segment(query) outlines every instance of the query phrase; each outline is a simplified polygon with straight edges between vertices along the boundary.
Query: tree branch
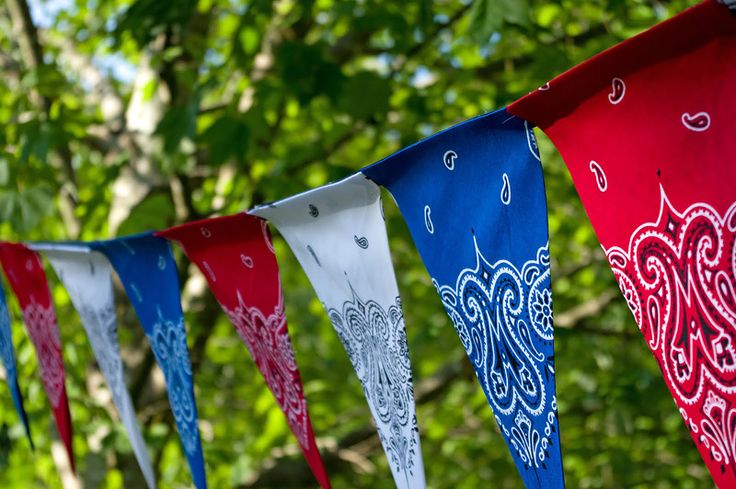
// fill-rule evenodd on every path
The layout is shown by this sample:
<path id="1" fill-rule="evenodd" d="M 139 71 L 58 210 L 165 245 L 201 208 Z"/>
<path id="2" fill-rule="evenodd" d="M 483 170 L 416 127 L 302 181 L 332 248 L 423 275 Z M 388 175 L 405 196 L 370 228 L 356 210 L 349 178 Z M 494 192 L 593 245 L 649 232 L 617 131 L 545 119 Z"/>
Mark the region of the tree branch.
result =
<path id="1" fill-rule="evenodd" d="M 25 0 L 7 0 L 8 9 L 24 63 L 27 69 L 36 70 L 44 65 L 43 52 L 39 39 L 38 31 L 33 23 L 28 5 Z M 72 154 L 67 141 L 62 141 L 57 148 L 56 151 L 61 161 L 61 169 L 66 181 L 60 185 L 60 209 L 68 235 L 73 238 L 78 236 L 82 227 L 75 213 L 77 189 L 76 177 L 72 164 Z M 40 107 L 48 120 L 53 100 L 48 97 L 41 95 L 37 91 L 33 91 L 31 96 L 35 103 Z"/>

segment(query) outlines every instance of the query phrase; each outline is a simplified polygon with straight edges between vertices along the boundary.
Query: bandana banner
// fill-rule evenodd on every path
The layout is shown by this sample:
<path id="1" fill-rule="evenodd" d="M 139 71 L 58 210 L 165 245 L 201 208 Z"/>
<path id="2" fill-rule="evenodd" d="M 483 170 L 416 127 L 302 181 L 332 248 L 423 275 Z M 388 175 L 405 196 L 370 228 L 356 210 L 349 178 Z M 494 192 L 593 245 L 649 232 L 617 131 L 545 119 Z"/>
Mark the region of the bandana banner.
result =
<path id="1" fill-rule="evenodd" d="M 287 327 L 277 263 L 266 222 L 246 213 L 189 223 L 157 234 L 177 242 L 203 273 L 213 293 L 241 337 L 276 399 L 301 447 L 309 466 L 322 487 L 329 488 L 329 482 L 316 444 L 300 377 Z"/>
<path id="2" fill-rule="evenodd" d="M 425 481 L 413 392 L 411 368 L 402 311 L 382 215 L 379 188 L 359 173 L 334 184 L 328 185 L 252 211 L 255 215 L 272 220 L 291 247 L 323 303 L 360 380 L 398 488 L 424 488 Z"/>
<path id="3" fill-rule="evenodd" d="M 192 371 L 187 344 L 176 265 L 167 241 L 149 233 L 99 242 L 89 243 L 91 247 L 105 254 L 117 273 L 135 310 L 152 347 L 157 362 L 164 373 L 169 399 L 181 442 L 188 460 L 195 486 L 199 489 L 206 488 L 206 481 L 193 386 Z"/>
<path id="4" fill-rule="evenodd" d="M 77 247 L 66 245 L 39 244 L 32 247 L 37 251 L 42 251 L 51 264 L 67 291 L 71 300 L 81 319 L 100 369 L 104 376 L 111 392 L 113 400 L 128 434 L 134 452 L 149 489 L 156 486 L 153 468 L 135 414 L 134 408 L 125 383 L 123 365 L 120 355 L 116 316 L 112 283 L 112 267 L 105 256 L 86 247 Z"/>
<path id="5" fill-rule="evenodd" d="M 75 470 L 75 466 L 72 441 L 72 426 L 65 384 L 65 373 L 61 349 L 61 343 L 56 320 L 56 316 L 48 286 L 46 275 L 39 255 L 22 244 L 0 243 L 0 260 L 19 303 L 28 332 L 36 350 L 40 371 L 46 394 L 51 404 L 59 434 L 65 446 L 72 470 Z"/>
<path id="6" fill-rule="evenodd" d="M 624 295 L 638 325 L 657 360 L 678 407 L 716 483 L 721 487 L 736 487 L 736 262 L 736 141 L 732 122 L 736 109 L 736 17 L 714 1 L 707 1 L 660 25 L 605 52 L 571 70 L 510 107 L 510 111 L 537 124 L 550 136 L 562 155 Z"/>
<path id="7" fill-rule="evenodd" d="M 22 395 L 21 395 L 17 377 L 16 362 L 12 338 L 11 321 L 5 297 L 5 291 L 0 283 L 0 357 L 6 372 L 7 381 L 10 391 L 13 403 L 20 419 L 23 425 L 32 450 L 34 448 L 27 416 L 24 408 Z"/>
<path id="8" fill-rule="evenodd" d="M 540 161 L 533 133 L 523 121 L 500 110 L 456 126 L 399 152 L 363 170 L 368 177 L 389 189 L 400 208 L 419 251 L 472 363 L 526 487 L 564 487 L 557 415 L 554 370 L 553 329 L 546 204 Z"/>

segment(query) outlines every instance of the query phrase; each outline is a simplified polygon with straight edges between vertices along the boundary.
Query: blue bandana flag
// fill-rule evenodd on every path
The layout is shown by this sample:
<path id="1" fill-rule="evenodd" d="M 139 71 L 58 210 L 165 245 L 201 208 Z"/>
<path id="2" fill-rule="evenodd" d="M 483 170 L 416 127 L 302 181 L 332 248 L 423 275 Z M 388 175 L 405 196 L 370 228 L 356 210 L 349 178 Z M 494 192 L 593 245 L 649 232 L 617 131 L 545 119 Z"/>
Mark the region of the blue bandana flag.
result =
<path id="1" fill-rule="evenodd" d="M 15 354 L 12 341 L 11 321 L 6 302 L 5 294 L 1 284 L 0 286 L 0 358 L 6 371 L 6 376 L 12 399 L 16 410 L 24 426 L 31 448 L 34 446 L 26 413 L 24 408 L 17 377 Z"/>
<path id="2" fill-rule="evenodd" d="M 363 170 L 368 177 L 389 189 L 403 214 L 418 249 L 470 359 L 526 487 L 564 488 L 559 436 L 554 373 L 553 332 L 546 203 L 540 159 L 533 133 L 524 121 L 510 115 L 503 109 L 458 125 L 402 150 Z"/>
<path id="3" fill-rule="evenodd" d="M 157 361 L 164 374 L 171 406 L 183 448 L 188 460 L 195 485 L 198 489 L 206 488 L 204 464 L 198 425 L 197 409 L 194 397 L 191 366 L 187 344 L 176 265 L 167 241 L 148 233 L 106 241 L 90 243 L 91 247 L 105 254 L 111 262 L 123 285 L 149 340 Z"/>

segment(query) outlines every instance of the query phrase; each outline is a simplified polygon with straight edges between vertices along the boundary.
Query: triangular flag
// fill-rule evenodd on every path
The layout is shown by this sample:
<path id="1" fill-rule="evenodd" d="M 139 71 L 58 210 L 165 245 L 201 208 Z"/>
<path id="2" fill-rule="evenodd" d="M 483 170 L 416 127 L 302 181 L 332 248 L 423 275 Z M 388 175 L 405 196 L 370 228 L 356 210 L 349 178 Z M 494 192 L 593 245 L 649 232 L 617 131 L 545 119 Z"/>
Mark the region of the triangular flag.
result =
<path id="1" fill-rule="evenodd" d="M 60 337 L 56 321 L 56 316 L 44 269 L 39 255 L 22 244 L 2 242 L 0 246 L 0 260 L 22 311 L 25 324 L 36 351 L 45 391 L 51 404 L 59 434 L 66 448 L 72 470 L 76 470 L 72 442 L 72 426 L 65 384 L 65 371 L 62 357 Z"/>
<path id="2" fill-rule="evenodd" d="M 328 489 L 330 485 L 315 440 L 300 377 L 287 327 L 277 263 L 266 222 L 258 218 L 241 213 L 235 215 L 192 222 L 156 234 L 178 243 L 203 273 L 214 295 L 236 328 L 275 397 L 300 445 L 308 463 L 321 486 Z"/>
<path id="3" fill-rule="evenodd" d="M 398 488 L 424 488 L 425 481 L 413 392 L 412 377 L 402 310 L 382 215 L 379 188 L 359 173 L 342 181 L 316 189 L 252 211 L 256 215 L 271 220 L 290 245 L 324 305 L 360 380 Z"/>
<path id="4" fill-rule="evenodd" d="M 716 483 L 721 487 L 736 487 L 736 268 L 736 139 L 733 120 L 736 110 L 736 16 L 714 1 L 706 1 L 570 70 L 509 107 L 509 111 L 534 123 L 547 133 L 562 155 L 627 302 L 659 365 L 682 416 Z"/>
<path id="5" fill-rule="evenodd" d="M 156 486 L 154 473 L 151 461 L 135 415 L 134 407 L 126 387 L 122 360 L 120 356 L 118 335 L 112 283 L 112 267 L 105 256 L 84 246 L 74 246 L 46 244 L 32 245 L 35 250 L 42 251 L 51 264 L 67 291 L 72 302 L 80 317 L 100 368 L 112 393 L 112 397 L 129 437 L 134 452 L 149 489 Z"/>
<path id="6" fill-rule="evenodd" d="M 164 374 L 169 399 L 181 442 L 191 470 L 194 483 L 198 489 L 206 488 L 205 471 L 198 424 L 197 408 L 194 396 L 192 373 L 181 302 L 179 283 L 176 266 L 168 243 L 163 238 L 155 237 L 150 232 L 111 240 L 89 243 L 91 247 L 105 254 L 120 278 L 153 350 L 157 362 Z"/>
<path id="7" fill-rule="evenodd" d="M 539 156 L 533 134 L 522 120 L 500 110 L 458 125 L 407 148 L 362 171 L 374 181 L 387 187 L 397 202 L 420 253 L 470 359 L 526 487 L 558 488 L 564 486 L 557 415 L 546 201 Z"/>
<path id="8" fill-rule="evenodd" d="M 6 372 L 7 382 L 15 408 L 24 428 L 32 450 L 34 446 L 27 417 L 23 403 L 23 399 L 20 390 L 17 377 L 16 362 L 12 338 L 11 321 L 7 306 L 4 289 L 0 284 L 0 357 Z"/>

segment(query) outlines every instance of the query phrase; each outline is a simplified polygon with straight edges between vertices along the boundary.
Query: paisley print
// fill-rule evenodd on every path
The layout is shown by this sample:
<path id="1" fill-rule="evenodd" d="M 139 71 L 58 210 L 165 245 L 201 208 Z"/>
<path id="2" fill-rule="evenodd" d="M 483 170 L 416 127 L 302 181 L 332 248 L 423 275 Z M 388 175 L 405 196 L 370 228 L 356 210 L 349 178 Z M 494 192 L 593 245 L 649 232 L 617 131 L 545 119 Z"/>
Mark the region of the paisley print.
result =
<path id="1" fill-rule="evenodd" d="M 83 325 L 91 325 L 85 328 L 100 368 L 103 373 L 116 400 L 122 399 L 126 390 L 123 374 L 123 370 L 119 350 L 116 314 L 114 308 L 114 303 L 108 303 L 101 306 L 91 304 L 80 304 L 78 311 Z"/>
<path id="2" fill-rule="evenodd" d="M 684 126 L 688 129 L 695 132 L 701 132 L 706 131 L 710 127 L 711 121 L 710 115 L 706 112 L 699 112 L 691 115 L 691 114 L 686 112 L 681 115 L 681 120 Z"/>
<path id="3" fill-rule="evenodd" d="M 16 373 L 15 356 L 12 341 L 12 337 L 10 319 L 6 303 L 4 299 L 0 296 L 0 357 L 2 360 L 9 382 L 16 377 Z"/>
<path id="4" fill-rule="evenodd" d="M 611 80 L 611 91 L 608 95 L 608 100 L 612 105 L 616 105 L 622 101 L 624 97 L 626 90 L 626 83 L 621 79 L 616 77 Z"/>
<path id="5" fill-rule="evenodd" d="M 502 260 L 492 264 L 485 259 L 476 244 L 476 266 L 461 271 L 455 285 L 435 285 L 494 411 L 499 427 L 515 455 L 527 469 L 546 468 L 546 460 L 550 455 L 548 448 L 556 439 L 557 425 L 555 390 L 547 387 L 554 375 L 552 315 L 548 244 L 539 248 L 536 258 L 525 263 L 520 271 L 510 262 Z"/>
<path id="6" fill-rule="evenodd" d="M 37 351 L 42 379 L 49 399 L 54 408 L 58 407 L 64 391 L 64 368 L 61 356 L 61 345 L 56 320 L 55 312 L 52 306 L 45 307 L 33 301 L 23 309 L 23 317 L 29 333 Z"/>
<path id="7" fill-rule="evenodd" d="M 186 340 L 183 318 L 176 322 L 164 318 L 159 310 L 159 317 L 150 336 L 151 345 L 156 358 L 164 373 L 166 381 L 171 406 L 185 451 L 190 455 L 196 452 L 199 446 L 199 436 L 195 403 L 191 385 L 192 372 Z"/>
<path id="8" fill-rule="evenodd" d="M 328 310 L 329 317 L 343 344 L 360 381 L 377 425 L 379 436 L 395 473 L 403 474 L 406 481 L 406 487 L 410 487 L 419 444 L 417 422 L 413 407 L 413 392 L 407 342 L 400 300 L 397 296 L 394 303 L 387 310 L 373 300 L 363 301 L 351 287 L 352 298 L 344 303 L 341 310 L 333 308 Z"/>
<path id="9" fill-rule="evenodd" d="M 503 187 L 500 196 L 501 200 L 504 205 L 509 205 L 511 202 L 511 188 L 508 175 L 505 173 L 503 173 L 502 177 L 503 183 Z"/>
<path id="10" fill-rule="evenodd" d="M 425 226 L 427 230 L 430 234 L 434 234 L 434 225 L 431 218 L 431 209 L 429 205 L 425 205 L 424 208 L 424 216 Z"/>
<path id="11" fill-rule="evenodd" d="M 590 171 L 592 172 L 595 178 L 596 185 L 601 192 L 605 192 L 608 186 L 607 179 L 606 175 L 601 166 L 598 162 L 591 160 L 589 166 Z"/>
<path id="12" fill-rule="evenodd" d="M 453 150 L 449 150 L 444 153 L 443 157 L 443 161 L 445 166 L 448 170 L 453 171 L 455 167 L 455 162 L 458 157 L 457 153 Z"/>
<path id="13" fill-rule="evenodd" d="M 279 292 L 279 303 L 271 314 L 267 315 L 257 308 L 246 306 L 239 291 L 237 294 L 238 304 L 233 310 L 223 307 L 259 368 L 282 410 L 286 414 L 289 425 L 302 446 L 308 449 L 312 446 L 308 422 L 307 408 L 295 359 L 295 355 L 288 334 L 282 296 Z"/>
<path id="14" fill-rule="evenodd" d="M 667 379 L 669 386 L 696 443 L 701 444 L 720 465 L 722 471 L 736 472 L 736 326 L 736 203 L 732 204 L 723 217 L 709 204 L 696 203 L 681 212 L 674 208 L 662 189 L 660 213 L 656 223 L 644 223 L 631 235 L 628 250 L 614 247 L 607 250 L 607 256 L 628 305 Z"/>

